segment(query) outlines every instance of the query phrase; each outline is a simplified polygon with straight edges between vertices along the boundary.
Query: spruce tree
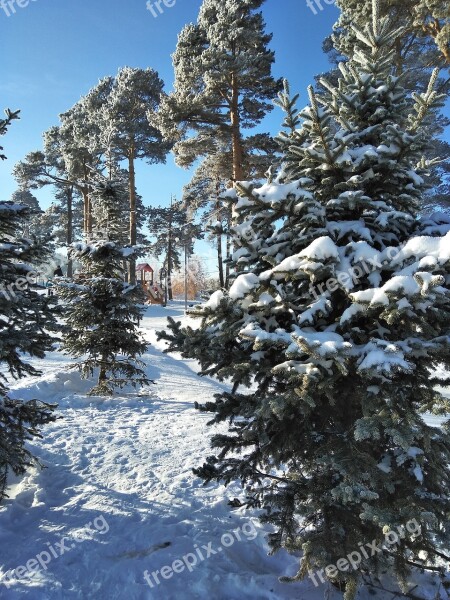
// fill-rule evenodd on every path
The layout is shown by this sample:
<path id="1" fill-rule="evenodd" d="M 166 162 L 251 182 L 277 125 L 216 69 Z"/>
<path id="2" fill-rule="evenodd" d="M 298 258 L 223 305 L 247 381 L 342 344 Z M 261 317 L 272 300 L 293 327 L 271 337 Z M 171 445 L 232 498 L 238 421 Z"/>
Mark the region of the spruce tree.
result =
<path id="1" fill-rule="evenodd" d="M 446 0 L 437 0 L 430 2 L 423 0 L 384 0 L 380 4 L 380 13 L 390 17 L 392 21 L 407 24 L 394 40 L 393 49 L 394 53 L 391 68 L 392 74 L 398 76 L 403 74 L 403 86 L 410 91 L 425 91 L 434 68 L 440 68 L 440 75 L 435 88 L 442 94 L 450 94 L 450 14 Z M 448 128 L 450 121 L 445 112 L 441 110 L 429 124 L 433 137 L 432 142 L 426 152 L 427 159 L 441 158 L 433 167 L 430 189 L 422 200 L 422 207 L 426 212 L 436 208 L 449 210 L 450 160 L 450 145 L 443 134 Z M 342 59 L 342 55 L 350 55 L 355 43 L 355 34 L 352 24 L 359 26 L 370 18 L 370 3 L 353 0 L 337 0 L 337 6 L 343 10 L 334 28 L 334 33 L 325 40 L 324 46 L 335 68 Z M 333 79 L 336 75 L 336 70 L 326 75 L 328 79 Z"/>
<path id="2" fill-rule="evenodd" d="M 44 358 L 46 350 L 51 350 L 53 346 L 52 334 L 48 333 L 57 329 L 52 310 L 52 299 L 41 296 L 32 288 L 32 279 L 28 276 L 34 271 L 33 266 L 42 261 L 48 256 L 48 247 L 30 239 L 18 238 L 17 232 L 22 230 L 25 220 L 30 218 L 30 210 L 28 206 L 10 202 L 0 202 L 0 362 L 2 367 L 0 377 L 0 501 L 6 496 L 5 489 L 9 470 L 18 476 L 36 461 L 26 446 L 27 441 L 40 436 L 41 426 L 55 420 L 53 413 L 55 406 L 35 400 L 23 401 L 9 396 L 7 386 L 10 380 L 39 375 L 39 371 L 23 359 L 27 355 L 34 358 Z M 0 119 L 0 135 L 4 135 L 10 122 L 18 116 L 18 112 L 7 111 L 7 119 Z M 3 153 L 0 158 L 5 159 Z"/>
<path id="3" fill-rule="evenodd" d="M 395 21 L 403 23 L 404 27 L 395 40 L 393 65 L 397 70 L 397 74 L 401 73 L 409 61 L 409 54 L 419 50 L 417 65 L 415 69 L 416 73 L 424 68 L 426 64 L 446 69 L 450 68 L 450 19 L 448 5 L 445 0 L 383 0 L 380 4 L 380 15 L 388 16 Z M 353 42 L 355 38 L 351 30 L 351 22 L 358 25 L 371 17 L 371 3 L 361 3 L 356 0 L 337 0 L 336 5 L 343 11 L 335 27 L 334 44 L 337 50 L 346 55 L 351 54 Z M 420 60 L 420 54 L 424 55 L 424 61 Z M 406 75 L 407 82 L 411 75 Z"/>
<path id="4" fill-rule="evenodd" d="M 215 414 L 212 423 L 231 422 L 229 433 L 214 435 L 211 443 L 216 452 L 196 473 L 207 481 L 242 482 L 246 492 L 245 505 L 265 508 L 264 520 L 276 526 L 269 538 L 272 548 L 304 553 L 296 579 L 317 577 L 316 571 L 345 591 L 345 600 L 353 600 L 362 584 L 393 573 L 404 591 L 411 566 L 434 567 L 439 557 L 449 558 L 450 421 L 438 429 L 427 425 L 422 413 L 447 414 L 450 405 L 435 387 L 448 385 L 450 365 L 450 324 L 450 224 L 423 222 L 418 217 L 419 202 L 425 191 L 426 163 L 421 159 L 429 143 L 429 120 L 442 100 L 434 90 L 436 72 L 426 91 L 416 95 L 413 112 L 400 77 L 392 76 L 393 42 L 402 32 L 382 17 L 374 0 L 372 22 L 362 30 L 354 27 L 357 43 L 352 58 L 341 66 L 337 86 L 322 80 L 321 94 L 309 87 L 310 105 L 298 114 L 286 90 L 279 101 L 287 110 L 288 133 L 282 136 L 286 168 L 263 186 L 240 186 L 239 197 L 234 198 L 236 279 L 228 292 L 219 291 L 193 313 L 203 320 L 197 330 L 169 320 L 169 331 L 159 335 L 169 341 L 169 350 L 200 361 L 203 373 L 234 382 L 232 388 L 199 409 Z M 356 565 L 340 560 L 359 550 L 361 561 Z"/>
<path id="5" fill-rule="evenodd" d="M 123 233 L 123 208 L 128 196 L 126 188 L 120 180 L 98 178 L 93 182 L 91 195 L 94 224 L 93 238 L 84 243 L 74 243 L 69 254 L 83 265 L 83 278 L 82 282 L 59 281 L 57 287 L 58 293 L 66 304 L 66 328 L 64 338 L 63 351 L 80 360 L 76 365 L 83 378 L 90 379 L 98 368 L 98 383 L 90 390 L 90 395 L 107 396 L 114 394 L 114 388 L 122 388 L 126 385 L 136 387 L 150 383 L 143 370 L 144 363 L 137 358 L 145 352 L 147 345 L 139 333 L 137 324 L 142 317 L 143 309 L 139 304 L 143 299 L 138 287 L 124 282 L 124 264 L 135 258 L 136 248 L 121 246 L 119 241 Z"/>

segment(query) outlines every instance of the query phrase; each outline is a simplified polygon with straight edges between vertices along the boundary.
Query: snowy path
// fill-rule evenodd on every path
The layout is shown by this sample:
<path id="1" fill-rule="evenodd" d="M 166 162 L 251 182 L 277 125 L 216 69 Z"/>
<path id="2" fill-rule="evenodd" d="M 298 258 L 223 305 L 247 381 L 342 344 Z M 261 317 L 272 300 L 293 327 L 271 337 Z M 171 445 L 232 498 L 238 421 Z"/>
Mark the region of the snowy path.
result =
<path id="1" fill-rule="evenodd" d="M 282 571 L 282 555 L 268 558 L 264 535 L 252 515 L 245 515 L 242 510 L 230 510 L 223 495 L 225 488 L 213 485 L 204 488 L 190 470 L 202 464 L 209 452 L 208 437 L 212 431 L 205 426 L 208 418 L 193 409 L 193 401 L 211 399 L 221 388 L 219 383 L 198 377 L 189 363 L 163 354 L 153 331 L 164 328 L 166 314 L 181 315 L 181 310 L 150 307 L 143 323 L 147 338 L 152 343 L 145 358 L 149 376 L 158 383 L 148 390 L 122 395 L 111 400 L 92 399 L 82 394 L 90 388 L 77 374 L 66 371 L 67 359 L 56 353 L 40 363 L 44 371 L 44 378 L 16 384 L 16 396 L 58 402 L 61 419 L 45 428 L 44 439 L 33 445 L 34 452 L 48 468 L 42 471 L 32 471 L 12 489 L 12 498 L 0 508 L 0 566 L 7 579 L 0 583 L 0 599 L 29 598 L 33 600 L 94 599 L 205 599 L 230 600 L 249 599 L 310 598 L 306 590 L 313 584 L 289 586 L 278 583 L 277 577 Z M 158 574 L 159 585 L 150 577 L 151 588 L 144 578 L 144 571 L 151 573 L 191 553 L 186 562 L 194 562 L 197 548 L 197 564 L 165 580 Z M 38 556 L 46 567 L 32 577 L 9 578 L 10 572 Z M 222 535 L 231 530 L 239 530 L 224 538 L 225 546 L 219 553 Z M 295 571 L 296 561 L 290 557 L 291 573 Z M 228 489 L 225 493 L 232 498 L 234 490 Z M 215 554 L 201 547 L 209 545 Z M 91 521 L 90 532 L 85 526 Z"/>
<path id="2" fill-rule="evenodd" d="M 144 358 L 148 366 L 148 375 L 158 383 L 145 390 L 120 395 L 113 399 L 93 399 L 85 395 L 90 386 L 75 373 L 67 371 L 68 360 L 56 352 L 39 363 L 45 376 L 15 385 L 17 397 L 58 402 L 60 419 L 44 429 L 44 439 L 33 444 L 33 451 L 48 468 L 42 471 L 32 470 L 10 489 L 11 500 L 0 506 L 0 600 L 63 600 L 293 600 L 341 599 L 342 595 L 327 586 L 315 587 L 310 580 L 292 585 L 279 584 L 278 575 L 295 573 L 298 561 L 284 552 L 268 557 L 264 533 L 253 514 L 230 509 L 226 499 L 238 495 L 238 490 L 215 485 L 204 488 L 190 470 L 201 465 L 210 452 L 208 443 L 213 429 L 205 426 L 210 416 L 199 414 L 193 407 L 194 401 L 206 401 L 223 388 L 219 383 L 197 376 L 195 364 L 162 353 L 163 344 L 156 342 L 155 330 L 164 329 L 167 315 L 182 317 L 182 310 L 177 306 L 169 308 L 150 307 L 142 325 L 150 345 Z M 425 597 L 435 598 L 436 588 L 431 588 Z M 25 577 L 27 568 L 39 571 L 30 577 Z"/>

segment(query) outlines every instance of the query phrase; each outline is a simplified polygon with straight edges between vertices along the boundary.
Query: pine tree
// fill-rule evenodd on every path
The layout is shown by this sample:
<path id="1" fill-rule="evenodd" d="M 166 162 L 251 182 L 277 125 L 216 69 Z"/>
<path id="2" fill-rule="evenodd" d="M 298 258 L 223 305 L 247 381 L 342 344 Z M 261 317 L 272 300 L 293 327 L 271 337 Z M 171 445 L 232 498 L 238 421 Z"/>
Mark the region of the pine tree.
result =
<path id="1" fill-rule="evenodd" d="M 125 67 L 120 69 L 116 76 L 111 78 L 111 89 L 99 112 L 93 112 L 91 118 L 98 119 L 104 128 L 111 131 L 111 149 L 114 153 L 117 160 L 127 160 L 129 183 L 129 244 L 134 247 L 137 243 L 139 217 L 138 210 L 139 206 L 136 192 L 135 169 L 136 160 L 145 159 L 148 164 L 164 163 L 171 146 L 168 142 L 163 141 L 162 134 L 158 128 L 151 125 L 147 117 L 155 113 L 159 105 L 164 83 L 153 69 L 136 69 Z M 130 283 L 135 283 L 135 261 L 129 260 L 129 279 Z M 90 96 L 96 96 L 94 90 Z"/>
<path id="2" fill-rule="evenodd" d="M 106 78 L 84 96 L 79 99 L 72 107 L 60 116 L 60 127 L 51 129 L 44 133 L 44 149 L 51 166 L 59 168 L 63 173 L 62 178 L 68 185 L 74 185 L 76 190 L 81 194 L 83 201 L 83 234 L 87 237 L 91 237 L 93 226 L 92 204 L 90 196 L 92 176 L 103 171 L 105 147 L 103 136 L 103 124 L 99 118 L 99 112 L 111 90 L 111 78 Z"/>
<path id="3" fill-rule="evenodd" d="M 450 404 L 435 388 L 449 384 L 450 377 L 440 373 L 450 370 L 449 328 L 450 324 L 450 225 L 422 222 L 416 214 L 425 189 L 426 164 L 420 159 L 429 144 L 428 133 L 432 110 L 442 101 L 433 89 L 437 72 L 424 93 L 416 94 L 413 113 L 400 77 L 391 76 L 392 43 L 402 31 L 379 17 L 377 1 L 373 1 L 373 21 L 362 30 L 354 27 L 357 43 L 352 57 L 341 69 L 337 86 L 322 80 L 320 94 L 309 88 L 310 105 L 298 114 L 286 90 L 279 100 L 286 108 L 289 131 L 283 138 L 286 169 L 262 187 L 241 187 L 234 205 L 237 277 L 228 293 L 217 291 L 208 302 L 193 313 L 202 319 L 199 329 L 185 328 L 169 319 L 169 332 L 158 334 L 169 342 L 169 350 L 200 361 L 203 374 L 231 380 L 234 387 L 200 409 L 214 414 L 213 423 L 230 421 L 230 433 L 214 435 L 212 445 L 217 453 L 195 472 L 207 481 L 242 482 L 246 492 L 246 506 L 265 508 L 263 520 L 276 526 L 269 538 L 272 548 L 304 553 L 297 579 L 316 576 L 316 570 L 345 592 L 345 600 L 352 600 L 371 574 L 383 580 L 383 573 L 395 574 L 403 590 L 411 566 L 433 567 L 449 546 L 450 421 L 438 429 L 426 425 L 422 413 L 447 414 Z M 359 550 L 361 562 L 353 566 L 344 558 Z M 396 543 L 388 542 L 387 532 L 399 532 Z M 374 541 L 379 551 L 360 552 Z"/>
<path id="4" fill-rule="evenodd" d="M 55 202 L 43 217 L 41 225 L 50 227 L 54 236 L 55 242 L 69 246 L 81 234 L 80 230 L 87 232 L 92 226 L 90 215 L 89 186 L 88 179 L 95 159 L 86 149 L 81 147 L 74 133 L 79 131 L 67 114 L 60 117 L 62 122 L 60 126 L 52 127 L 43 134 L 43 151 L 33 151 L 15 165 L 13 173 L 21 189 L 27 191 L 48 186 L 53 186 Z M 68 276 L 72 277 L 73 269 L 72 260 L 68 261 Z"/>
<path id="5" fill-rule="evenodd" d="M 129 195 L 120 180 L 97 178 L 92 184 L 92 207 L 95 224 L 93 238 L 85 243 L 74 243 L 70 250 L 71 256 L 82 263 L 84 278 L 80 283 L 65 281 L 58 282 L 58 293 L 66 303 L 66 328 L 63 347 L 66 353 L 80 360 L 76 365 L 85 379 L 91 378 L 98 368 L 98 381 L 91 391 L 90 395 L 105 396 L 113 395 L 115 387 L 122 388 L 126 385 L 136 387 L 150 383 L 143 370 L 143 363 L 137 358 L 145 352 L 147 345 L 137 331 L 137 324 L 142 317 L 143 309 L 138 303 L 143 300 L 137 287 L 124 282 L 123 263 L 132 260 L 136 254 L 133 247 L 123 247 L 117 242 L 123 234 L 123 205 Z"/>
<path id="6" fill-rule="evenodd" d="M 220 198 L 228 186 L 229 167 L 231 160 L 231 153 L 225 151 L 206 157 L 197 168 L 190 182 L 184 187 L 182 202 L 189 214 L 196 215 L 201 214 L 202 221 L 207 223 L 205 229 L 210 240 L 214 242 L 217 250 L 217 264 L 220 287 L 227 287 L 224 260 L 228 258 L 223 252 L 223 237 L 229 238 L 229 227 L 231 220 L 231 208 Z"/>
<path id="7" fill-rule="evenodd" d="M 173 300 L 173 293 L 171 279 L 173 272 L 181 268 L 181 253 L 185 250 L 189 256 L 193 253 L 193 244 L 196 239 L 201 239 L 200 227 L 189 221 L 187 213 L 180 202 L 171 200 L 170 207 L 157 207 L 148 209 L 148 227 L 150 235 L 154 240 L 151 246 L 151 253 L 158 258 L 162 257 L 165 268 L 167 272 L 167 277 L 169 300 Z"/>
<path id="8" fill-rule="evenodd" d="M 184 187 L 183 196 L 183 203 L 190 214 L 201 214 L 202 221 L 208 223 L 206 230 L 210 239 L 215 241 L 217 249 L 217 258 L 220 286 L 228 289 L 230 274 L 230 251 L 231 243 L 229 230 L 231 222 L 231 206 L 222 200 L 221 196 L 229 186 L 230 166 L 232 159 L 231 148 L 222 148 L 221 152 L 207 156 L 197 168 L 190 183 Z M 244 171 L 248 179 L 262 178 L 271 165 L 274 155 L 278 154 L 279 148 L 275 141 L 264 134 L 258 136 L 252 136 L 251 140 L 244 140 L 245 154 Z M 223 238 L 225 238 L 227 250 L 224 258 L 223 252 Z M 261 144 L 256 142 L 260 136 Z"/>
<path id="9" fill-rule="evenodd" d="M 280 84 L 272 76 L 271 71 L 275 54 L 267 48 L 272 37 L 266 33 L 262 14 L 257 11 L 265 0 L 204 0 L 200 9 L 197 23 L 187 25 L 180 34 L 173 58 L 175 73 L 174 92 L 162 99 L 158 115 L 150 120 L 169 138 L 175 141 L 174 152 L 178 165 L 185 167 L 190 166 L 199 158 L 218 154 L 224 146 L 231 148 L 232 160 L 227 179 L 233 181 L 245 180 L 246 150 L 262 144 L 262 136 L 248 137 L 244 142 L 244 131 L 256 126 L 273 107 L 270 101 L 276 96 Z"/>
<path id="10" fill-rule="evenodd" d="M 24 237 L 30 237 L 31 234 L 41 238 L 40 231 L 39 222 L 43 212 L 39 205 L 39 203 L 37 199 L 29 190 L 19 189 L 12 194 L 10 200 L 14 204 L 19 204 L 28 206 L 30 215 L 28 219 L 24 222 L 21 234 Z"/>
<path id="11" fill-rule="evenodd" d="M 229 258 L 231 243 L 229 233 L 231 214 L 229 206 L 219 199 L 220 192 L 238 180 L 260 177 L 265 173 L 278 149 L 272 137 L 267 134 L 244 135 L 246 129 L 254 128 L 272 108 L 269 101 L 274 98 L 280 85 L 270 74 L 275 55 L 267 49 L 271 36 L 266 34 L 262 14 L 254 12 L 264 4 L 261 0 L 237 4 L 233 2 L 220 2 L 214 1 L 203 2 L 196 27 L 190 24 L 181 32 L 174 57 L 175 77 L 175 91 L 163 100 L 157 120 L 167 135 L 177 140 L 174 149 L 177 163 L 184 167 L 191 166 L 199 157 L 203 157 L 190 183 L 184 189 L 183 202 L 194 215 L 200 213 L 209 223 L 208 234 L 216 242 L 220 285 L 228 288 L 230 275 Z M 199 57 L 192 70 L 192 53 Z M 223 252 L 223 237 L 226 241 L 226 253 Z"/>
<path id="12" fill-rule="evenodd" d="M 105 77 L 71 108 L 60 116 L 60 125 L 51 128 L 44 133 L 43 151 L 31 152 L 15 166 L 14 175 L 22 189 L 33 189 L 48 185 L 54 186 L 58 209 L 66 226 L 64 243 L 68 246 L 77 238 L 80 215 L 80 197 L 83 205 L 83 233 L 90 238 L 94 226 L 91 193 L 91 183 L 92 177 L 103 172 L 111 161 L 115 163 L 126 160 L 128 168 L 120 170 L 121 176 L 127 176 L 129 200 L 122 217 L 123 223 L 128 222 L 128 235 L 130 246 L 142 242 L 143 235 L 140 230 L 146 216 L 141 197 L 137 192 L 135 182 L 135 164 L 137 159 L 144 159 L 150 164 L 164 162 L 171 145 L 162 140 L 161 133 L 148 123 L 147 114 L 156 110 L 164 84 L 153 69 L 132 69 L 127 67 L 120 69 L 116 77 Z M 129 260 L 129 278 L 132 282 L 135 275 L 134 262 Z M 72 274 L 72 265 L 69 261 L 68 275 Z"/>
<path id="13" fill-rule="evenodd" d="M 34 458 L 25 444 L 29 440 L 41 436 L 40 431 L 41 426 L 55 420 L 53 413 L 55 406 L 35 400 L 25 402 L 19 399 L 12 399 L 8 394 L 7 384 L 9 380 L 40 375 L 39 371 L 23 359 L 25 355 L 35 358 L 43 358 L 46 351 L 52 349 L 52 337 L 48 332 L 56 329 L 55 319 L 52 312 L 52 299 L 41 296 L 33 289 L 27 276 L 34 271 L 32 265 L 43 260 L 48 254 L 48 248 L 31 240 L 18 238 L 17 233 L 23 226 L 24 221 L 31 215 L 28 206 L 10 202 L 0 202 L 0 313 L 2 317 L 0 323 L 0 361 L 2 366 L 0 378 L 0 501 L 6 496 L 5 491 L 9 470 L 19 476 L 34 462 Z M 0 121 L 0 135 L 4 135 L 10 122 L 18 116 L 18 112 L 7 111 L 7 118 Z M 7 158 L 2 154 L 1 159 Z"/>

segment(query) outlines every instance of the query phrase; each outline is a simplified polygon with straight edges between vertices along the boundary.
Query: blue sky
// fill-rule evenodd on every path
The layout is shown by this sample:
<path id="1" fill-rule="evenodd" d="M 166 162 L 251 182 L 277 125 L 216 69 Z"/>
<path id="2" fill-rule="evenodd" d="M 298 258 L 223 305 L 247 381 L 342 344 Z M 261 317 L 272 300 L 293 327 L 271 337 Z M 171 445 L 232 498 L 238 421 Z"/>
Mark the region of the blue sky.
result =
<path id="1" fill-rule="evenodd" d="M 155 18 L 147 8 L 144 0 L 29 0 L 28 6 L 18 8 L 16 1 L 26 4 L 27 0 L 14 0 L 16 12 L 8 16 L 0 7 L 0 50 L 2 54 L 2 70 L 0 82 L 0 108 L 21 109 L 21 121 L 15 122 L 2 142 L 9 160 L 0 165 L 0 199 L 8 199 L 16 187 L 11 171 L 15 163 L 31 151 L 40 148 L 42 132 L 58 122 L 58 115 L 69 108 L 104 76 L 114 75 L 121 66 L 151 67 L 157 70 L 166 84 L 166 91 L 171 91 L 173 80 L 171 55 L 175 49 L 178 34 L 185 24 L 196 20 L 201 0 L 177 0 L 171 8 L 164 7 L 164 12 Z M 268 31 L 274 34 L 272 46 L 276 53 L 275 75 L 289 78 L 293 90 L 301 92 L 301 102 L 307 104 L 306 87 L 317 73 L 328 70 L 328 62 L 322 51 L 322 42 L 336 20 L 338 12 L 334 6 L 323 4 L 324 10 L 314 15 L 304 0 L 268 0 L 263 8 Z M 168 204 L 171 194 L 181 198 L 182 186 L 190 180 L 190 173 L 175 166 L 170 155 L 166 165 L 155 166 L 139 165 L 137 173 L 137 188 L 147 205 Z M 271 133 L 278 133 L 283 115 L 278 108 L 264 121 L 264 128 Z M 44 208 L 52 200 L 49 190 L 37 194 Z"/>

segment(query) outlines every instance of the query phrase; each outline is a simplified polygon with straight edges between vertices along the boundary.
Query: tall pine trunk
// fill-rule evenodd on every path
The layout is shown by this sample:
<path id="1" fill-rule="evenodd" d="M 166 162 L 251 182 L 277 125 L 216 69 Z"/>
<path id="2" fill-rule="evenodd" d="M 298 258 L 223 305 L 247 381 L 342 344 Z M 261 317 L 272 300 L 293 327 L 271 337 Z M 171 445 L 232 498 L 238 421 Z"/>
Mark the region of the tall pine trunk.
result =
<path id="1" fill-rule="evenodd" d="M 89 192 L 89 173 L 86 165 L 84 162 L 83 169 L 83 186 L 81 190 L 83 198 L 84 214 L 84 222 L 83 229 L 85 237 L 89 238 L 92 231 L 92 209 Z"/>
<path id="2" fill-rule="evenodd" d="M 218 264 L 219 278 L 220 288 L 224 288 L 225 284 L 224 277 L 223 260 L 222 245 L 222 234 L 218 234 L 217 237 L 217 248 Z"/>
<path id="3" fill-rule="evenodd" d="M 136 209 L 136 197 L 135 174 L 135 166 L 134 162 L 135 156 L 135 149 L 134 144 L 131 144 L 128 157 L 129 173 L 129 193 L 130 215 L 130 219 L 129 223 L 130 227 L 129 234 L 129 241 L 131 246 L 135 246 L 137 243 L 137 232 Z M 136 264 L 135 260 L 131 260 L 129 264 L 129 271 L 128 282 L 132 284 L 136 284 Z"/>
<path id="4" fill-rule="evenodd" d="M 82 192 L 84 208 L 84 224 L 83 228 L 85 237 L 89 237 L 92 232 L 92 210 L 90 198 L 88 188 L 83 188 Z"/>
<path id="5" fill-rule="evenodd" d="M 222 233 L 217 234 L 217 251 L 218 265 L 219 279 L 220 287 L 224 288 L 225 284 L 224 275 L 223 261 L 222 240 Z M 220 181 L 218 181 L 216 187 L 217 196 L 216 207 L 216 213 L 218 222 L 220 218 L 220 202 L 219 198 L 220 192 Z"/>
<path id="6" fill-rule="evenodd" d="M 173 295 L 171 278 L 172 268 L 172 251 L 173 253 L 172 244 L 172 212 L 170 212 L 169 220 L 168 233 L 168 239 L 167 262 L 167 280 L 168 296 L 169 300 L 173 300 Z M 172 200 L 171 205 L 172 207 Z"/>
<path id="7" fill-rule="evenodd" d="M 231 112 L 232 145 L 233 153 L 233 183 L 244 180 L 243 163 L 243 150 L 240 126 L 239 101 L 239 89 L 237 77 L 234 72 L 232 75 L 232 89 Z"/>
<path id="8" fill-rule="evenodd" d="M 89 197 L 86 189 L 84 187 L 82 191 L 83 201 L 83 232 L 85 236 L 87 235 L 88 231 L 88 225 L 89 203 Z"/>
<path id="9" fill-rule="evenodd" d="M 231 237 L 229 232 L 227 232 L 226 243 L 226 260 L 227 260 L 226 264 L 225 289 L 229 289 L 230 281 L 230 265 L 229 260 L 231 252 Z"/>
<path id="10" fill-rule="evenodd" d="M 240 126 L 239 101 L 239 87 L 237 77 L 235 73 L 232 74 L 232 100 L 231 113 L 232 135 L 233 161 L 233 182 L 235 186 L 237 181 L 242 181 L 245 179 L 243 167 L 243 157 L 244 155 L 242 141 Z M 226 257 L 227 261 L 226 267 L 225 288 L 229 289 L 230 267 L 228 260 L 230 256 L 231 244 L 230 234 L 227 233 Z"/>
<path id="11" fill-rule="evenodd" d="M 67 233 L 66 240 L 67 246 L 69 249 L 73 241 L 73 187 L 69 187 L 67 190 Z M 73 261 L 69 256 L 67 268 L 67 277 L 72 278 L 73 274 Z"/>
<path id="12" fill-rule="evenodd" d="M 396 76 L 399 77 L 403 72 L 403 66 L 402 45 L 402 41 L 400 37 L 399 36 L 396 40 L 395 45 L 395 56 L 396 72 Z"/>

